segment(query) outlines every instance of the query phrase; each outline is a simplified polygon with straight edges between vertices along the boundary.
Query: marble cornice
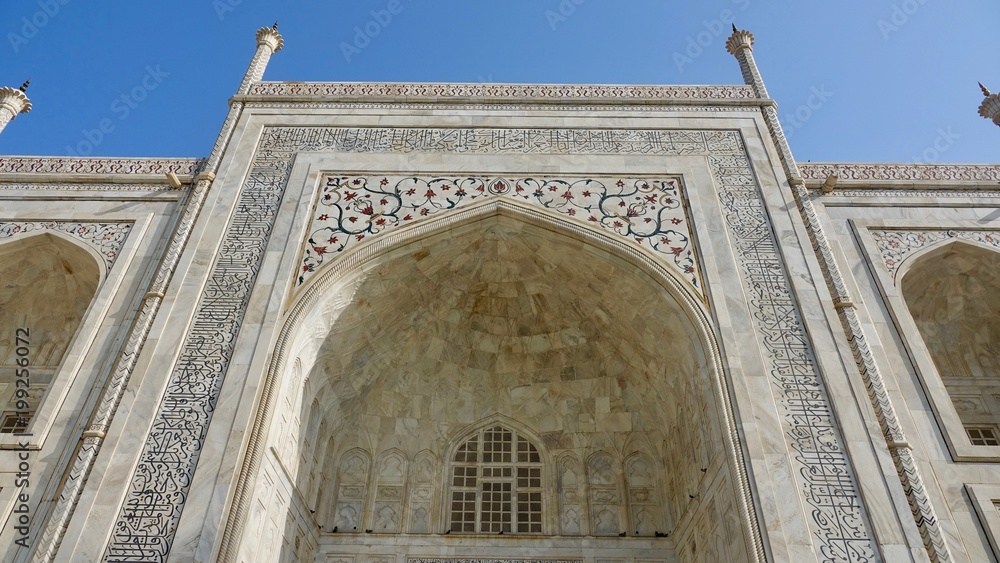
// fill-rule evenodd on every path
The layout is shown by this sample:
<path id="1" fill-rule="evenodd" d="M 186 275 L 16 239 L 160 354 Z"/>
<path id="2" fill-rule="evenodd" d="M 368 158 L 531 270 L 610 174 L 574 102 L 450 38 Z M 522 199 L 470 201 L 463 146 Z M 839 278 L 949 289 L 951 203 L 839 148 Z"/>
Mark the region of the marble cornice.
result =
<path id="1" fill-rule="evenodd" d="M 902 189 L 919 187 L 926 190 L 935 187 L 947 188 L 952 187 L 987 188 L 996 189 L 1000 182 L 1000 164 L 932 164 L 898 163 L 798 163 L 799 170 L 804 180 L 812 187 L 816 187 L 832 174 L 838 175 L 838 185 L 847 184 L 855 188 L 864 186 L 877 187 L 897 187 Z"/>
<path id="2" fill-rule="evenodd" d="M 464 84 L 416 83 L 358 83 L 348 82 L 326 83 L 282 82 L 259 82 L 251 87 L 248 96 L 235 96 L 233 100 L 246 102 L 276 100 L 290 102 L 325 100 L 353 101 L 469 103 L 546 104 L 654 105 L 664 103 L 675 105 L 694 104 L 745 105 L 756 106 L 773 102 L 758 99 L 750 87 L 739 85 L 708 86 L 704 85 L 571 85 L 495 84 L 472 83 Z"/>
<path id="3" fill-rule="evenodd" d="M 114 190 L 118 189 L 135 190 L 139 184 L 165 184 L 165 174 L 174 173 L 184 185 L 189 184 L 203 165 L 203 159 L 193 158 L 96 158 L 29 156 L 0 157 L 0 189 L 22 189 L 26 187 L 36 188 L 51 184 L 52 189 L 59 189 L 62 184 L 74 189 Z"/>

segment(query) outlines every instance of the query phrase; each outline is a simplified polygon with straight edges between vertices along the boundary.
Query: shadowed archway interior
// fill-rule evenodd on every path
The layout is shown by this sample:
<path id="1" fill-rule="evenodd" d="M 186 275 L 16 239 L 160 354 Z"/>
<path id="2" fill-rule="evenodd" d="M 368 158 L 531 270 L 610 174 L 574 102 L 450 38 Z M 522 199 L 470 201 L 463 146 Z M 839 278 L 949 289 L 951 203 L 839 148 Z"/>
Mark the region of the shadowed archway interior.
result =
<path id="1" fill-rule="evenodd" d="M 3 414 L 3 431 L 8 432 L 27 426 L 31 418 L 17 417 L 12 413 L 23 412 L 34 413 L 56 374 L 88 308 L 95 295 L 100 279 L 99 263 L 84 249 L 52 234 L 40 234 L 0 245 L 0 326 L 6 327 L 0 339 L 0 370 L 5 375 L 0 381 L 0 408 Z M 26 400 L 28 409 L 18 409 L 14 377 L 19 356 L 16 330 L 26 328 L 30 367 Z"/>
<path id="2" fill-rule="evenodd" d="M 956 242 L 939 248 L 920 257 L 902 279 L 902 289 L 905 300 L 955 407 L 972 445 L 1000 446 L 1000 253 L 964 242 Z"/>
<path id="3" fill-rule="evenodd" d="M 462 535 L 479 539 L 498 530 L 514 535 L 496 547 L 509 556 L 537 553 L 539 537 L 591 537 L 615 549 L 651 546 L 665 559 L 705 556 L 742 560 L 746 554 L 705 347 L 685 310 L 663 286 L 627 262 L 568 235 L 502 215 L 492 215 L 406 245 L 371 262 L 343 293 L 331 330 L 317 338 L 315 361 L 296 369 L 304 384 L 286 386 L 285 405 L 301 405 L 298 416 L 283 417 L 271 434 L 272 448 L 300 492 L 304 508 L 315 519 L 320 552 L 351 553 L 380 533 L 379 542 L 399 542 L 434 550 Z M 526 472 L 538 465 L 540 482 L 524 480 L 541 504 L 524 502 L 524 511 L 541 511 L 540 526 L 517 527 L 520 493 L 515 453 L 508 476 L 484 465 L 490 448 L 500 450 L 504 435 L 514 451 L 537 451 Z M 470 438 L 479 441 L 478 459 L 465 458 Z M 476 480 L 458 480 L 459 471 L 475 471 Z M 511 495 L 489 492 L 509 481 Z M 475 525 L 458 526 L 462 509 Z M 464 490 L 471 505 L 456 502 Z"/>

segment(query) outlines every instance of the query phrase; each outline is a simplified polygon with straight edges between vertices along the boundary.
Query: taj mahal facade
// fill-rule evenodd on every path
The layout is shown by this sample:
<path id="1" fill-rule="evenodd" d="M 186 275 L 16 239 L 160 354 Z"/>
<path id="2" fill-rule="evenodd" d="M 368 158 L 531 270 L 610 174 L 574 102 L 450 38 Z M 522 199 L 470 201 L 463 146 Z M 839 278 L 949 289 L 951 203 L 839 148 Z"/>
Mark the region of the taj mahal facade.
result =
<path id="1" fill-rule="evenodd" d="M 1000 543 L 1000 165 L 796 163 L 754 58 L 752 33 L 734 28 L 725 46 L 738 62 L 745 84 L 712 86 L 605 86 L 262 82 L 268 60 L 284 46 L 276 26 L 258 30 L 256 50 L 211 153 L 202 159 L 0 157 L 0 559 L 7 561 L 421 563 L 629 563 L 807 561 L 996 561 Z M 0 130 L 32 108 L 25 89 L 1 88 Z M 985 90 L 980 114 L 1000 126 L 1000 96 Z"/>

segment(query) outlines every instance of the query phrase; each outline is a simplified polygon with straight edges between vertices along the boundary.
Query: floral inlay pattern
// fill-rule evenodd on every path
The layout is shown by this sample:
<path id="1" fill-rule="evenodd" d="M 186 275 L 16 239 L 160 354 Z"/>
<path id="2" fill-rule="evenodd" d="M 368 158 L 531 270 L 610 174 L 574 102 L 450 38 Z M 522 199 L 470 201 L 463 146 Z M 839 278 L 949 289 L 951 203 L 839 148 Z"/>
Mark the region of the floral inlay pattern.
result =
<path id="1" fill-rule="evenodd" d="M 881 257 L 891 276 L 895 277 L 898 268 L 909 256 L 923 248 L 943 240 L 954 239 L 959 239 L 977 242 L 1000 248 L 1000 232 L 994 231 L 973 231 L 940 229 L 936 230 L 902 230 L 892 229 L 876 230 L 872 229 L 871 233 L 881 253 Z"/>
<path id="2" fill-rule="evenodd" d="M 692 236 L 679 181 L 675 179 L 611 178 L 573 178 L 559 179 L 527 178 L 515 179 L 476 177 L 374 177 L 329 175 L 325 177 L 317 202 L 308 238 L 303 248 L 298 285 L 304 285 L 327 261 L 327 256 L 339 253 L 367 238 L 441 212 L 463 206 L 482 199 L 499 196 L 511 198 L 557 212 L 576 220 L 598 225 L 603 229 L 629 240 L 662 257 L 673 266 L 697 289 L 701 289 Z"/>
<path id="3" fill-rule="evenodd" d="M 82 241 L 97 250 L 103 258 L 106 269 L 110 271 L 133 225 L 131 222 L 117 223 L 64 222 L 0 222 L 0 239 L 7 238 L 31 232 L 50 230 L 67 234 Z"/>

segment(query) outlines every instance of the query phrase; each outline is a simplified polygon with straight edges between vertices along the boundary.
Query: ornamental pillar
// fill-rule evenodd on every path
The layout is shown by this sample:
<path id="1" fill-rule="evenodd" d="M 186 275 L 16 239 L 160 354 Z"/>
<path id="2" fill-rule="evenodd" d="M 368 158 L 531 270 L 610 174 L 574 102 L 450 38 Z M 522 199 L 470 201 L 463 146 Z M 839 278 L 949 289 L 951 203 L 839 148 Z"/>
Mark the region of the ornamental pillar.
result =
<path id="1" fill-rule="evenodd" d="M 0 88 L 0 132 L 2 132 L 8 123 L 14 119 L 18 114 L 30 112 L 32 106 L 25 92 L 30 82 L 30 78 L 18 89 L 7 87 Z"/>

